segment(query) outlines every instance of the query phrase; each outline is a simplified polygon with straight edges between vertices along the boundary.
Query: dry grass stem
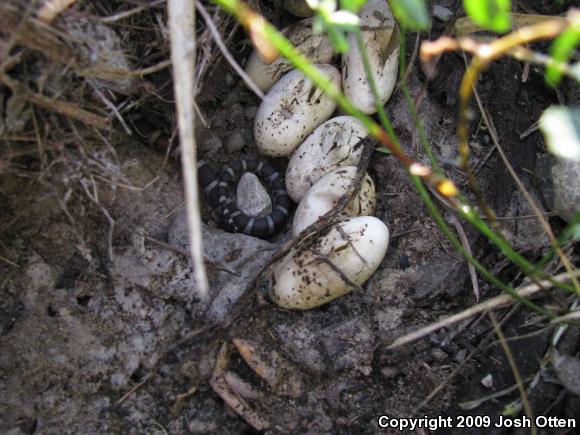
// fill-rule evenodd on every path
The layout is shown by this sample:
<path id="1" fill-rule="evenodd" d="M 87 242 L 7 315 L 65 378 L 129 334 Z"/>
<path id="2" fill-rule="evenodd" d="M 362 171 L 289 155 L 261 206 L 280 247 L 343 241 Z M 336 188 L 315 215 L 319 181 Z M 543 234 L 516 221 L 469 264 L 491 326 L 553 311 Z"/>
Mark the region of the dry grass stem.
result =
<path id="1" fill-rule="evenodd" d="M 576 278 L 572 274 L 574 268 L 569 259 L 562 250 L 557 239 L 552 230 L 550 225 L 547 220 L 515 171 L 500 144 L 496 129 L 490 114 L 484 108 L 478 92 L 474 87 L 473 93 L 479 108 L 480 112 L 494 144 L 494 147 L 498 152 L 503 162 L 518 188 L 521 191 L 536 217 L 550 240 L 551 244 L 565 268 L 571 275 L 571 280 L 579 295 L 580 293 L 580 286 Z"/>
<path id="2" fill-rule="evenodd" d="M 452 372 L 430 392 L 428 396 L 415 408 L 413 414 L 416 414 L 421 411 L 445 387 L 454 377 L 458 375 L 471 359 L 486 346 L 494 335 L 494 331 L 490 331 L 486 336 Z M 514 306 L 503 318 L 500 323 L 501 326 L 506 322 L 519 310 L 519 306 Z"/>
<path id="3" fill-rule="evenodd" d="M 515 379 L 526 414 L 532 423 L 531 424 L 531 435 L 537 435 L 537 428 L 534 421 L 533 413 L 525 388 L 521 375 L 509 346 L 501 329 L 501 327 L 498 323 L 493 312 L 489 312 L 489 317 L 493 324 L 495 332 L 500 342 L 510 366 Z"/>
<path id="4" fill-rule="evenodd" d="M 509 295 L 500 295 L 473 306 L 459 313 L 446 318 L 397 339 L 387 347 L 393 349 L 405 345 L 422 338 L 438 330 L 469 318 L 473 316 L 492 309 L 497 309 L 517 302 Z M 524 298 L 532 296 L 543 289 L 535 283 L 520 288 L 516 290 L 519 296 Z M 566 273 L 553 276 L 554 280 L 558 282 L 566 282 L 571 279 L 570 274 Z M 542 288 L 552 288 L 552 283 L 546 280 L 541 282 Z M 571 275 L 576 278 L 580 276 L 580 270 L 575 270 Z"/>
<path id="5" fill-rule="evenodd" d="M 116 14 L 101 18 L 100 21 L 104 23 L 112 23 L 128 18 L 141 12 L 145 10 L 159 6 L 165 3 L 167 0 L 157 0 L 145 5 L 141 6 L 122 12 Z"/>
<path id="6" fill-rule="evenodd" d="M 195 2 L 198 10 L 205 22 L 216 44 L 219 48 L 223 55 L 230 65 L 242 79 L 246 84 L 260 99 L 264 99 L 265 95 L 255 84 L 252 80 L 238 64 L 229 51 L 224 43 L 220 34 L 208 13 L 199 0 Z"/>
<path id="7" fill-rule="evenodd" d="M 46 0 L 43 4 L 39 9 L 36 14 L 40 20 L 46 23 L 50 23 L 59 15 L 70 6 L 78 0 Z"/>
<path id="8" fill-rule="evenodd" d="M 79 107 L 73 103 L 50 98 L 38 93 L 32 92 L 21 83 L 13 79 L 6 74 L 0 71 L 0 82 L 9 87 L 12 91 L 23 95 L 27 101 L 39 107 L 62 115 L 82 122 L 85 124 L 104 130 L 109 130 L 109 120 Z"/>
<path id="9" fill-rule="evenodd" d="M 471 257 L 473 256 L 467 237 L 458 219 L 455 215 L 451 215 L 450 221 L 455 228 L 458 234 L 460 240 L 464 248 Z M 479 301 L 480 294 L 479 287 L 477 279 L 476 269 L 471 262 L 467 262 L 467 264 L 472 284 L 473 291 L 477 301 Z"/>
<path id="10" fill-rule="evenodd" d="M 191 255 L 194 268 L 194 275 L 199 297 L 203 300 L 207 299 L 209 286 L 203 258 L 202 233 L 197 178 L 196 147 L 194 129 L 194 82 L 196 38 L 195 33 L 195 8 L 192 1 L 184 0 L 168 0 L 168 7 L 169 24 L 171 44 L 171 56 L 173 64 L 174 87 L 181 151 L 181 157 L 183 172 Z"/>

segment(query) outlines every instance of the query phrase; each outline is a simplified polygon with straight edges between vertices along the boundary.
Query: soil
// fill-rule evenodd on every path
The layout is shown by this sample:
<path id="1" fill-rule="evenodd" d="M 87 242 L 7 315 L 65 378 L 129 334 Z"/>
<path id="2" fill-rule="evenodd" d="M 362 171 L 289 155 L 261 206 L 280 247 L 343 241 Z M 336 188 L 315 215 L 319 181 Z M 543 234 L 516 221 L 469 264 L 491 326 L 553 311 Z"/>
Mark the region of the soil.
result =
<path id="1" fill-rule="evenodd" d="M 487 314 L 452 326 L 403 347 L 389 349 L 395 339 L 477 303 L 466 264 L 434 223 L 400 163 L 393 157 L 376 152 L 368 169 L 378 189 L 377 216 L 387 224 L 392 235 L 385 260 L 360 293 L 351 293 L 319 309 L 293 313 L 275 308 L 254 287 L 240 317 L 221 332 L 205 331 L 194 340 L 181 340 L 208 323 L 207 303 L 199 300 L 191 286 L 191 265 L 186 257 L 151 239 L 183 248 L 176 240 L 183 236 L 183 191 L 180 165 L 171 152 L 126 132 L 117 124 L 104 145 L 94 133 L 79 146 L 77 136 L 50 154 L 55 166 L 48 166 L 35 154 L 0 159 L 0 424 L 0 433 L 251 433 L 253 429 L 214 392 L 209 382 L 220 345 L 235 338 L 247 339 L 264 351 L 299 373 L 300 396 L 294 398 L 265 384 L 234 351 L 229 368 L 261 391 L 264 396 L 251 403 L 261 417 L 272 423 L 271 432 L 318 433 L 375 433 L 379 416 L 402 417 L 486 415 L 497 421 L 506 406 L 520 398 L 515 383 L 512 370 Z M 579 104 L 578 87 L 566 80 L 556 89 L 546 86 L 542 69 L 506 59 L 494 63 L 478 82 L 478 89 L 511 164 L 542 208 L 534 177 L 536 157 L 545 151 L 540 131 L 524 134 L 550 104 Z M 215 167 L 243 156 L 258 156 L 252 140 L 253 119 L 260 102 L 220 56 L 206 74 L 197 101 L 205 122 L 197 120 L 198 153 Z M 530 405 L 536 415 L 575 417 L 580 426 L 578 397 L 564 389 L 545 357 L 555 330 L 547 319 L 521 306 L 495 311 L 520 374 L 529 387 Z M 550 244 L 501 160 L 473 104 L 470 139 L 472 164 L 478 169 L 478 180 L 511 243 L 531 262 L 539 261 Z M 452 53 L 440 59 L 437 76 L 428 81 L 416 62 L 408 81 L 436 158 L 456 184 L 462 186 L 467 180 L 452 162 L 457 154 L 457 89 L 464 67 L 462 57 Z M 227 236 L 236 249 L 206 246 L 206 255 L 239 272 L 239 277 L 209 265 L 210 301 L 228 288 L 239 291 L 290 235 L 288 230 L 266 242 L 251 242 L 240 236 Z M 474 256 L 504 281 L 516 286 L 528 282 L 489 242 L 466 223 L 461 223 Z M 144 93 L 125 98 L 140 103 L 126 116 L 145 120 L 169 138 L 174 128 L 174 111 L 169 90 L 160 99 Z M 406 151 L 416 160 L 429 163 L 401 91 L 397 90 L 386 107 Z M 574 356 L 580 349 L 580 329 L 571 326 L 560 340 L 559 353 Z M 557 15 L 572 4 L 539 1 L 525 2 L 525 10 Z M 240 62 L 249 54 L 249 45 L 243 30 L 237 31 L 228 46 Z M 279 27 L 293 20 L 267 1 L 260 10 Z M 146 78 L 157 90 L 170 89 L 170 73 L 163 71 Z M 35 113 L 44 128 L 53 121 L 74 135 L 76 130 L 46 111 Z M 206 237 L 218 233 L 215 213 L 203 204 Z M 498 295 L 500 291 L 478 276 L 480 301 Z M 553 305 L 566 303 L 565 295 L 556 292 L 535 302 Z M 429 40 L 446 32 L 446 24 L 435 21 Z M 460 1 L 431 1 L 460 13 Z M 557 233 L 566 224 L 555 215 L 549 220 Z M 447 433 L 475 433 L 472 429 L 455 427 Z M 415 46 L 415 35 L 408 36 L 409 57 Z M 277 158 L 274 163 L 283 171 L 287 160 Z M 495 428 L 484 433 L 511 433 L 508 429 Z M 244 137 L 244 146 L 226 146 Z M 34 134 L 32 121 L 23 131 Z M 538 384 L 530 383 L 535 374 L 541 374 Z M 230 311 L 232 303 L 215 308 Z"/>

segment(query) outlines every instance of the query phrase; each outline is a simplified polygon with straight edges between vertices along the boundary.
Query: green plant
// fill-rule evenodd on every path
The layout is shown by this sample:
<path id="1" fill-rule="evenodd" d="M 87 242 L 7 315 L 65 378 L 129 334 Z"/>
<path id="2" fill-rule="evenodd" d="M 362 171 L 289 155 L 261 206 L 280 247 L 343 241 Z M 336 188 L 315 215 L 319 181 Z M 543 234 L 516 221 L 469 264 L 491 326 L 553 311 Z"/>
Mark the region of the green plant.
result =
<path id="1" fill-rule="evenodd" d="M 249 32 L 254 44 L 268 57 L 284 56 L 338 103 L 345 112 L 359 119 L 384 149 L 398 158 L 408 171 L 413 182 L 432 217 L 453 246 L 491 283 L 536 311 L 550 317 L 556 318 L 557 314 L 519 296 L 512 287 L 502 282 L 470 255 L 443 219 L 441 212 L 429 193 L 428 188 L 436 190 L 455 211 L 500 249 L 503 254 L 535 282 L 546 279 L 554 286 L 580 295 L 580 287 L 577 280 L 572 274 L 573 268 L 544 218 L 539 216 L 552 242 L 553 252 L 559 255 L 570 275 L 571 285 L 555 280 L 538 265 L 534 265 L 520 254 L 504 239 L 493 212 L 486 203 L 468 162 L 469 148 L 467 141 L 469 118 L 468 107 L 478 75 L 492 62 L 504 56 L 513 54 L 526 43 L 542 39 L 552 39 L 571 32 L 561 43 L 557 38 L 555 44 L 558 55 L 553 63 L 562 74 L 574 69 L 565 66 L 565 60 L 571 51 L 570 46 L 579 22 L 577 12 L 571 12 L 565 20 L 557 19 L 542 21 L 527 28 L 525 32 L 517 31 L 486 44 L 470 38 L 443 38 L 430 44 L 424 44 L 421 52 L 422 60 L 427 63 L 434 56 L 448 50 L 463 49 L 472 53 L 474 57 L 463 79 L 460 91 L 460 121 L 458 127 L 458 134 L 460 141 L 460 163 L 469 176 L 470 186 L 478 199 L 480 209 L 486 214 L 487 222 L 442 172 L 433 157 L 404 79 L 406 71 L 404 45 L 406 31 L 429 28 L 424 0 L 388 0 L 401 26 L 401 86 L 421 134 L 422 143 L 431 159 L 432 169 L 415 161 L 402 150 L 400 143 L 381 104 L 377 101 L 379 123 L 358 111 L 338 88 L 328 83 L 322 75 L 290 44 L 288 40 L 258 14 L 238 0 L 213 0 L 219 5 L 236 16 Z M 376 96 L 376 86 L 370 73 L 354 12 L 362 6 L 361 0 L 341 0 L 342 10 L 338 10 L 336 0 L 308 0 L 309 6 L 317 12 L 315 30 L 327 32 L 339 52 L 347 50 L 345 34 L 354 32 L 362 53 L 371 88 Z M 465 8 L 474 21 L 494 31 L 507 31 L 511 25 L 509 0 L 465 0 Z"/>

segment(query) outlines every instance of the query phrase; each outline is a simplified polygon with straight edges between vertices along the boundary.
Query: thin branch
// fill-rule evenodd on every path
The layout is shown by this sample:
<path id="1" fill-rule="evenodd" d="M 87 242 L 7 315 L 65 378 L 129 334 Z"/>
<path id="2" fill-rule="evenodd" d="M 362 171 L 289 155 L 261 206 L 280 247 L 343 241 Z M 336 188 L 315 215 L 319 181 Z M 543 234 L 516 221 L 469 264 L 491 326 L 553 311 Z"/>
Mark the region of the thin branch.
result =
<path id="1" fill-rule="evenodd" d="M 442 328 L 447 327 L 481 313 L 493 309 L 497 309 L 516 302 L 511 295 L 500 295 L 471 307 L 459 313 L 441 320 L 397 339 L 386 348 L 393 349 L 410 343 L 420 339 Z M 519 288 L 516 292 L 520 297 L 525 298 L 529 297 L 541 291 L 541 287 L 536 284 L 532 284 Z M 556 282 L 566 282 L 570 280 L 570 274 L 566 273 L 562 273 L 553 277 Z M 545 288 L 551 288 L 552 282 L 546 280 L 540 283 Z M 571 275 L 575 277 L 580 277 L 580 270 L 576 270 Z"/>
<path id="2" fill-rule="evenodd" d="M 463 246 L 470 256 L 473 256 L 467 237 L 458 219 L 455 215 L 451 215 L 450 221 L 455 228 L 458 234 L 460 240 Z M 472 283 L 472 287 L 477 301 L 479 301 L 480 292 L 475 268 L 471 262 L 467 262 L 469 272 Z"/>
<path id="3" fill-rule="evenodd" d="M 76 105 L 68 102 L 50 98 L 40 94 L 31 91 L 21 83 L 11 78 L 0 70 L 0 82 L 4 84 L 13 91 L 22 95 L 29 102 L 39 107 L 65 116 L 82 122 L 85 124 L 104 130 L 109 130 L 109 120 L 86 110 L 80 108 Z"/>
<path id="4" fill-rule="evenodd" d="M 242 68 L 237 63 L 225 45 L 220 34 L 208 13 L 200 1 L 196 0 L 196 7 L 204 20 L 216 44 L 229 64 L 234 69 L 247 85 L 260 99 L 264 99 L 265 95 L 255 84 Z"/>
<path id="5" fill-rule="evenodd" d="M 37 12 L 36 14 L 40 20 L 44 22 L 49 24 L 59 15 L 70 6 L 78 0 L 47 0 Z"/>
<path id="6" fill-rule="evenodd" d="M 521 375 L 509 346 L 502 331 L 500 326 L 497 321 L 493 312 L 489 312 L 489 316 L 493 324 L 495 332 L 500 342 L 510 366 L 515 379 L 526 414 L 531 422 L 531 434 L 536 435 L 538 433 L 534 418 L 533 413 L 524 385 Z"/>
<path id="7" fill-rule="evenodd" d="M 104 23 L 112 23 L 130 17 L 143 11 L 160 5 L 166 2 L 166 0 L 158 0 L 147 4 L 125 11 L 112 15 L 105 17 L 100 18 L 100 21 Z"/>

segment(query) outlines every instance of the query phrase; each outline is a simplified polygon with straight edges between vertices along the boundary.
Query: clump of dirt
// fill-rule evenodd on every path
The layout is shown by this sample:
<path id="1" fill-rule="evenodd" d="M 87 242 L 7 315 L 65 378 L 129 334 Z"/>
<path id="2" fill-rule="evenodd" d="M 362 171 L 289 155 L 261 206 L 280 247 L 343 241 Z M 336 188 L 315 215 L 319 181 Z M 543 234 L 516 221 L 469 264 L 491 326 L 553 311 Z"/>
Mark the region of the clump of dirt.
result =
<path id="1" fill-rule="evenodd" d="M 225 403 L 216 382 L 216 359 L 225 348 L 230 354 L 222 376 L 253 399 L 240 413 L 268 423 L 272 432 L 376 432 L 379 415 L 398 417 L 488 415 L 497 420 L 505 405 L 518 398 L 510 365 L 487 316 L 470 318 L 403 347 L 390 349 L 393 340 L 499 293 L 479 277 L 479 296 L 474 294 L 467 265 L 433 222 L 402 166 L 394 157 L 375 153 L 369 169 L 379 196 L 377 214 L 389 227 L 392 239 L 385 259 L 362 293 L 352 293 L 316 310 L 301 312 L 280 311 L 263 299 L 261 281 L 245 296 L 241 293 L 289 236 L 289 230 L 267 241 L 220 231 L 214 211 L 203 203 L 205 252 L 210 282 L 210 301 L 199 301 L 192 280 L 183 212 L 183 192 L 175 131 L 171 75 L 163 61 L 169 57 L 165 10 L 161 1 L 144 8 L 125 2 L 89 2 L 64 11 L 51 25 L 38 22 L 32 4 L 11 0 L 0 7 L 0 118 L 0 431 L 4 433 L 242 433 L 251 426 Z M 537 196 L 533 183 L 536 155 L 544 150 L 539 132 L 526 133 L 549 104 L 578 102 L 578 90 L 568 81 L 557 90 L 545 86 L 542 70 L 502 59 L 485 73 L 478 88 L 509 159 L 531 194 Z M 240 157 L 258 156 L 252 137 L 253 118 L 260 103 L 219 54 L 203 22 L 199 18 L 197 152 L 216 167 Z M 555 328 L 547 319 L 521 307 L 495 311 L 525 383 L 541 372 L 541 382 L 530 390 L 529 400 L 536 414 L 577 418 L 578 401 L 562 368 L 555 371 L 544 361 Z M 472 162 L 486 197 L 498 215 L 508 240 L 531 261 L 538 261 L 550 244 L 494 149 L 489 133 L 476 118 L 471 123 Z M 436 158 L 457 185 L 465 185 L 466 177 L 456 168 L 457 81 L 448 78 L 464 68 L 459 57 L 449 55 L 440 60 L 439 78 L 429 84 L 415 63 L 408 81 Z M 460 223 L 474 256 L 504 281 L 516 286 L 526 281 L 478 232 Z M 407 153 L 422 162 L 429 163 L 400 89 L 386 107 Z M 245 34 L 223 13 L 206 4 L 235 58 L 242 63 L 251 48 Z M 579 351 L 579 328 L 570 326 L 560 342 L 559 353 L 574 356 Z M 270 3 L 260 3 L 261 12 L 280 26 L 292 19 Z M 155 67 L 155 73 L 120 80 L 110 75 L 112 65 L 115 72 Z M 523 10 L 556 14 L 567 7 L 529 1 Z M 242 356 L 249 343 L 265 355 L 252 370 Z M 566 294 L 555 293 L 540 300 L 558 307 L 570 302 Z M 55 46 L 69 51 L 68 60 L 37 37 L 48 30 Z M 460 1 L 432 2 L 459 14 Z M 271 383 L 256 375 L 256 367 L 272 370 Z M 431 40 L 444 32 L 447 24 L 435 21 Z M 549 221 L 557 231 L 565 225 L 555 216 Z M 414 51 L 415 38 L 408 38 L 408 54 Z M 274 163 L 283 171 L 287 162 L 278 158 Z M 244 308 L 233 323 L 231 310 Z M 452 211 L 444 216 L 453 226 Z M 248 297 L 252 304 L 235 304 Z"/>

